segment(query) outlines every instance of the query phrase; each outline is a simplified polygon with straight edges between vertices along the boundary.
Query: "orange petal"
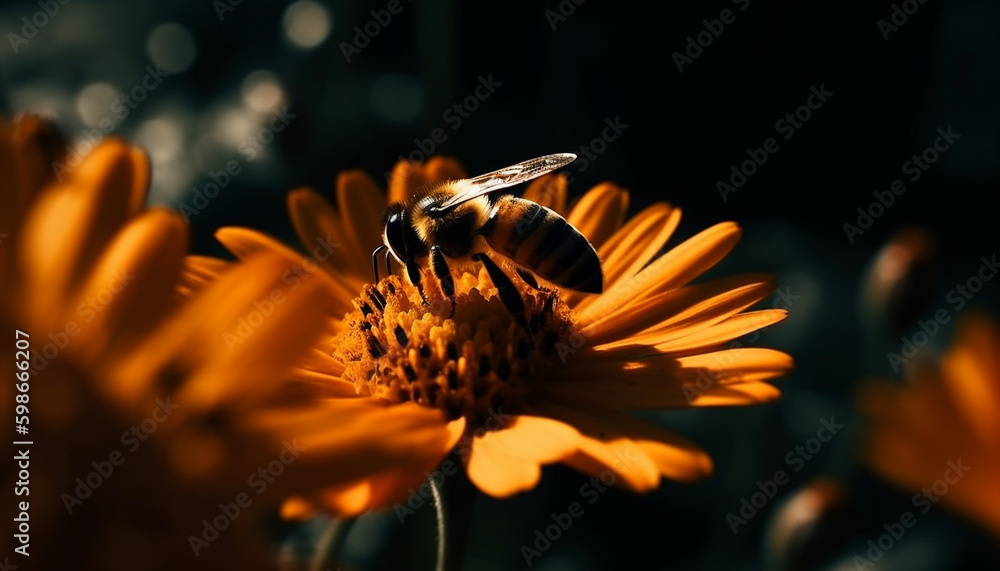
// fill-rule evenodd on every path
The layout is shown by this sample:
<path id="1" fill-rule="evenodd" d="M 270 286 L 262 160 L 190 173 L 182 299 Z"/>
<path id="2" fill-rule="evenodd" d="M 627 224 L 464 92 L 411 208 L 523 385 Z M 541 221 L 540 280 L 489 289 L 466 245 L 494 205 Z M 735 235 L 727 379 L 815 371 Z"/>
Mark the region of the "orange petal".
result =
<path id="1" fill-rule="evenodd" d="M 629 396 L 631 388 L 664 406 L 683 405 L 680 396 L 693 392 L 702 393 L 713 387 L 766 380 L 785 374 L 792 366 L 792 359 L 786 354 L 768 349 L 749 348 L 728 350 L 686 357 L 677 357 L 667 354 L 655 354 L 636 357 L 618 355 L 616 351 L 598 351 L 581 353 L 578 360 L 570 362 L 558 380 L 553 380 L 546 384 L 547 390 L 558 390 L 562 393 L 572 394 L 574 389 L 594 391 L 597 400 L 617 391 L 622 393 L 615 402 L 629 402 L 618 406 L 642 407 L 641 396 Z"/>
<path id="2" fill-rule="evenodd" d="M 116 139 L 110 139 L 100 144 L 65 181 L 38 198 L 25 224 L 20 262 L 22 274 L 27 280 L 32 296 L 48 300 L 65 298 L 74 290 L 114 234 L 126 220 L 135 201 L 135 189 L 144 184 L 142 177 L 148 172 L 145 163 L 138 161 L 136 152 Z"/>
<path id="3" fill-rule="evenodd" d="M 657 481 L 659 475 L 680 480 L 694 480 L 711 475 L 712 463 L 707 454 L 688 440 L 654 425 L 604 405 L 582 398 L 554 400 L 544 397 L 532 401 L 531 406 L 547 414 L 576 426 L 586 435 L 601 441 L 625 438 L 639 445 L 640 450 L 631 450 L 619 455 L 616 462 L 612 462 L 612 467 L 619 478 L 633 470 L 648 477 L 649 460 L 656 467 Z"/>
<path id="4" fill-rule="evenodd" d="M 129 345 L 155 325 L 171 307 L 173 289 L 178 280 L 182 262 L 187 246 L 187 228 L 182 218 L 174 212 L 156 208 L 148 211 L 125 226 L 113 240 L 92 269 L 77 298 L 70 305 L 76 308 L 76 314 L 92 355 L 96 355 L 112 338 Z"/>
<path id="5" fill-rule="evenodd" d="M 581 333 L 590 343 L 599 344 L 607 340 L 621 340 L 617 343 L 645 343 L 630 338 L 640 333 L 679 336 L 692 333 L 721 321 L 736 314 L 770 295 L 776 287 L 776 278 L 760 273 L 729 277 L 684 287 L 656 295 L 620 308 L 614 308 L 607 316 L 597 316 L 592 312 L 587 312 L 587 317 L 598 317 L 582 329 Z M 587 323 L 581 316 L 580 323 Z"/>
<path id="6" fill-rule="evenodd" d="M 245 402 L 270 393 L 281 386 L 274 381 L 284 377 L 290 370 L 292 365 L 315 340 L 325 321 L 322 311 L 326 296 L 318 284 L 305 284 L 296 292 L 271 282 L 272 287 L 266 294 L 254 299 L 255 305 L 247 305 L 235 320 L 227 322 L 223 318 L 219 323 L 229 325 L 221 331 L 220 337 L 203 340 L 216 351 L 211 360 L 191 375 L 179 396 L 199 403 L 214 404 L 222 401 Z M 282 292 L 284 297 L 275 302 L 274 291 Z"/>
<path id="7" fill-rule="evenodd" d="M 562 462 L 567 465 L 589 476 L 600 478 L 602 483 L 609 486 L 615 486 L 641 493 L 648 492 L 657 488 L 661 477 L 658 468 L 649 456 L 643 452 L 633 440 L 626 438 L 599 438 L 583 435 L 577 452 Z M 624 458 L 630 463 L 626 468 Z"/>
<path id="8" fill-rule="evenodd" d="M 703 382 L 700 389 L 696 378 L 687 383 L 672 382 L 669 375 L 660 370 L 632 370 L 628 374 L 599 380 L 578 380 L 572 383 L 552 384 L 545 390 L 557 398 L 568 398 L 583 395 L 592 400 L 622 409 L 656 409 L 725 406 L 741 406 L 765 403 L 780 398 L 781 392 L 772 385 L 758 381 L 762 374 L 757 374 L 755 378 L 728 379 L 714 382 L 710 379 Z"/>
<path id="9" fill-rule="evenodd" d="M 425 478 L 422 470 L 412 468 L 408 470 L 399 469 L 371 475 L 343 485 L 331 487 L 320 492 L 317 496 L 317 504 L 339 517 L 348 518 L 358 517 L 368 511 L 381 509 L 406 500 L 409 494 L 408 490 L 418 489 Z"/>
<path id="10" fill-rule="evenodd" d="M 421 166 L 417 163 L 406 161 L 398 161 L 394 166 L 388 178 L 387 204 L 401 203 L 406 201 L 418 187 L 427 182 L 425 175 L 423 174 Z"/>
<path id="11" fill-rule="evenodd" d="M 575 452 L 580 435 L 573 427 L 549 418 L 522 415 L 514 417 L 499 430 L 486 432 L 473 438 L 470 454 L 467 461 L 467 468 L 470 480 L 482 491 L 494 497 L 503 498 L 532 488 L 538 483 L 541 474 L 540 465 L 557 461 Z"/>
<path id="12" fill-rule="evenodd" d="M 553 210 L 561 215 L 565 216 L 566 212 L 567 192 L 568 194 L 566 177 L 563 173 L 545 175 L 531 182 L 523 193 L 523 198 L 537 203 Z"/>
<path id="13" fill-rule="evenodd" d="M 340 216 L 340 226 L 343 230 L 341 235 L 347 253 L 354 258 L 356 267 L 362 268 L 371 264 L 371 255 L 374 249 L 382 243 L 381 237 L 382 229 L 378 225 L 387 206 L 386 198 L 373 179 L 360 170 L 351 170 L 340 173 L 337 178 L 336 189 L 337 205 Z"/>
<path id="14" fill-rule="evenodd" d="M 0 213 L 0 228 L 9 235 L 16 235 L 29 205 L 42 188 L 54 180 L 53 161 L 64 161 L 65 144 L 49 121 L 33 115 L 22 115 L 11 123 L 0 117 L 0 203 L 4 206 Z M 0 256 L 6 250 L 0 250 Z"/>
<path id="15" fill-rule="evenodd" d="M 590 322 L 613 312 L 614 308 L 624 306 L 685 285 L 718 263 L 732 250 L 740 236 L 740 229 L 736 224 L 729 222 L 715 225 L 684 242 L 657 259 L 631 279 L 621 280 L 601 295 L 583 301 L 577 307 L 581 321 Z"/>
<path id="16" fill-rule="evenodd" d="M 132 185 L 128 194 L 127 211 L 131 217 L 136 215 L 144 208 L 151 179 L 151 172 L 150 159 L 143 149 L 133 146 L 130 150 L 131 165 L 134 170 L 132 178 Z"/>
<path id="17" fill-rule="evenodd" d="M 284 501 L 280 508 L 280 516 L 283 520 L 298 521 L 304 521 L 317 515 L 318 511 L 314 503 L 300 496 L 291 496 Z"/>
<path id="18" fill-rule="evenodd" d="M 431 493 L 428 489 L 427 474 L 442 462 L 431 456 L 429 464 L 408 469 L 392 469 L 379 473 L 370 475 L 353 482 L 324 490 L 318 496 L 318 500 L 321 505 L 341 517 L 356 517 L 367 511 L 387 508 L 396 503 L 402 504 L 413 494 L 418 494 L 427 499 Z M 466 426 L 463 418 L 449 424 L 449 431 L 453 436 L 452 446 Z M 452 469 L 461 469 L 452 462 Z M 442 475 L 453 473 L 447 470 Z M 401 514 L 408 515 L 406 510 Z"/>
<path id="19" fill-rule="evenodd" d="M 591 243 L 596 248 L 600 248 L 609 237 L 622 226 L 629 201 L 629 195 L 627 191 L 611 183 L 602 183 L 584 194 L 571 210 L 566 218 L 568 222 L 582 233 Z"/>
<path id="20" fill-rule="evenodd" d="M 1000 376 L 995 369 L 995 363 L 1000 350 L 996 331 L 989 325 L 966 321 L 960 324 L 958 340 L 942 359 L 943 376 L 948 382 L 941 383 L 943 388 L 985 448 L 1000 451 L 1000 420 L 997 415 L 1000 404 Z"/>
<path id="21" fill-rule="evenodd" d="M 360 398 L 352 382 L 343 379 L 336 375 L 323 372 L 310 370 L 299 367 L 291 371 L 288 375 L 288 379 L 302 382 L 317 386 L 323 390 L 324 398 Z"/>
<path id="22" fill-rule="evenodd" d="M 216 238 L 237 257 L 244 259 L 265 251 L 280 255 L 287 261 L 281 274 L 283 283 L 293 288 L 298 284 L 306 282 L 315 277 L 330 293 L 332 316 L 342 316 L 353 309 L 350 302 L 359 292 L 353 288 L 342 277 L 326 272 L 316 272 L 320 265 L 311 257 L 307 258 L 266 234 L 252 229 L 236 227 L 223 227 L 216 231 Z"/>
<path id="23" fill-rule="evenodd" d="M 270 236 L 262 232 L 253 229 L 240 227 L 221 227 L 216 231 L 215 236 L 230 252 L 240 259 L 247 259 L 259 253 L 267 251 L 276 252 L 289 259 L 301 259 L 302 255 Z"/>
<path id="24" fill-rule="evenodd" d="M 714 385 L 703 391 L 692 393 L 691 406 L 700 407 L 742 406 L 767 403 L 779 399 L 782 391 L 770 384 L 761 382 L 743 382 L 735 384 Z"/>
<path id="25" fill-rule="evenodd" d="M 597 250 L 604 274 L 604 292 L 608 290 L 621 281 L 632 277 L 657 255 L 675 230 L 680 221 L 681 211 L 665 203 L 657 203 L 640 212 L 617 231 Z M 600 298 L 600 297 L 569 291 L 563 292 L 567 304 L 579 310 Z"/>
<path id="26" fill-rule="evenodd" d="M 697 352 L 704 352 L 715 349 L 720 345 L 747 334 L 768 327 L 785 319 L 788 314 L 786 310 L 778 309 L 770 309 L 739 314 L 692 334 L 674 339 L 655 340 L 651 339 L 653 345 L 658 352 L 677 354 Z"/>
<path id="27" fill-rule="evenodd" d="M 606 279 L 609 286 L 623 279 L 632 277 L 654 257 L 666 243 L 677 227 L 681 218 L 681 210 L 666 203 L 656 203 L 645 209 L 629 220 L 627 224 L 612 236 L 600 249 L 599 256 L 603 260 Z"/>
<path id="28" fill-rule="evenodd" d="M 295 289 L 282 281 L 282 274 L 288 262 L 281 256 L 266 253 L 236 265 L 179 310 L 170 321 L 149 337 L 121 368 L 111 388 L 123 400 L 140 399 L 148 384 L 161 377 L 168 382 L 187 381 L 173 394 L 185 402 L 184 415 L 197 413 L 225 401 L 246 401 L 269 393 L 281 385 L 276 383 L 310 347 L 325 324 L 324 311 L 330 298 L 317 280 L 305 280 Z"/>
<path id="29" fill-rule="evenodd" d="M 218 278 L 223 272 L 227 270 L 231 263 L 226 260 L 206 256 L 190 255 L 185 257 L 181 274 L 180 284 L 177 290 L 185 297 L 190 297 Z"/>
<path id="30" fill-rule="evenodd" d="M 370 257 L 367 263 L 359 265 L 358 256 L 352 254 L 344 238 L 339 216 L 332 206 L 312 189 L 302 188 L 292 191 L 288 196 L 288 205 L 293 225 L 301 242 L 309 249 L 330 244 L 332 248 L 321 248 L 316 257 L 327 270 L 343 279 L 355 289 L 359 291 L 364 283 L 369 283 L 372 279 Z"/>
<path id="31" fill-rule="evenodd" d="M 287 482 L 282 482 L 284 492 L 304 494 L 310 489 L 326 488 L 332 485 L 357 483 L 373 475 L 398 470 L 421 472 L 434 469 L 455 445 L 459 436 L 439 411 L 411 403 L 389 406 L 371 399 L 333 399 L 296 411 L 277 410 L 256 416 L 247 428 L 260 430 L 274 438 L 297 439 L 297 445 L 305 449 L 296 461 L 295 474 L 289 474 Z M 237 455 L 232 459 L 253 468 L 273 452 L 248 449 L 241 451 L 247 456 Z"/>
<path id="32" fill-rule="evenodd" d="M 969 449 L 961 450 L 971 443 L 980 443 L 968 422 L 964 411 L 957 409 L 937 371 L 926 371 L 913 375 L 908 386 L 891 386 L 874 383 L 862 386 L 860 404 L 873 426 L 868 432 L 872 441 L 882 440 L 900 448 L 898 453 L 889 448 L 885 462 L 896 464 L 895 468 L 906 468 L 917 469 L 919 465 L 914 458 L 906 456 L 900 441 L 905 440 L 910 442 L 910 446 L 919 448 L 926 461 L 943 461 L 956 455 L 968 455 Z"/>
<path id="33" fill-rule="evenodd" d="M 436 156 L 428 160 L 426 164 L 422 165 L 408 161 L 399 161 L 394 167 L 388 181 L 388 203 L 405 202 L 418 190 L 425 185 L 432 183 L 467 178 L 467 174 L 457 161 L 451 158 Z"/>
<path id="34" fill-rule="evenodd" d="M 468 176 L 464 168 L 460 165 L 458 161 L 450 157 L 435 156 L 430 158 L 424 166 L 424 170 L 428 182 L 439 182 L 467 178 Z"/>
<path id="35" fill-rule="evenodd" d="M 331 353 L 318 347 L 322 344 L 317 343 L 302 357 L 297 362 L 298 366 L 304 369 L 314 371 L 336 375 L 340 374 L 345 370 L 345 366 L 334 358 Z"/>
<path id="36" fill-rule="evenodd" d="M 685 447 L 680 447 L 663 443 L 656 440 L 636 439 L 636 443 L 639 447 L 653 462 L 657 467 L 661 475 L 672 480 L 684 482 L 695 482 L 711 476 L 714 470 L 712 461 L 708 454 L 700 450 L 693 451 Z"/>
<path id="37" fill-rule="evenodd" d="M 780 370 L 789 370 L 793 365 L 792 357 L 780 351 L 764 348 L 738 348 L 678 358 L 677 362 L 684 368 L 695 369 L 703 368 L 714 373 L 741 374 L 750 372 Z"/>

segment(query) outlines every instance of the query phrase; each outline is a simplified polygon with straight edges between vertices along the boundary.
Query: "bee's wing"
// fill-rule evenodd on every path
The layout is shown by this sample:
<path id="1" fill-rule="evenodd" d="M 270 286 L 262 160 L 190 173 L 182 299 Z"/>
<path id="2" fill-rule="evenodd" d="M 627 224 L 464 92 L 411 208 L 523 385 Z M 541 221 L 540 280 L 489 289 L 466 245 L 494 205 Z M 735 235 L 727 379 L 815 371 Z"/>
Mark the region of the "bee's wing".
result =
<path id="1" fill-rule="evenodd" d="M 467 179 L 460 180 L 455 182 L 458 191 L 449 199 L 437 207 L 437 210 L 446 210 L 485 194 L 531 180 L 560 168 L 574 161 L 578 156 L 571 153 L 561 153 L 534 158 L 493 172 Z"/>

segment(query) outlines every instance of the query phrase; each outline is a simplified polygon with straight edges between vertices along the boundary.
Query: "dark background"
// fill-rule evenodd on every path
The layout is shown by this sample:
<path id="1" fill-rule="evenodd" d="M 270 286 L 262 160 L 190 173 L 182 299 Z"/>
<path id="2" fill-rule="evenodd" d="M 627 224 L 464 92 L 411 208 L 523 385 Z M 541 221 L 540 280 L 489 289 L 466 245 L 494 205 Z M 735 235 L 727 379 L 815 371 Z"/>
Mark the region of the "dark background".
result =
<path id="1" fill-rule="evenodd" d="M 317 23 L 315 13 L 296 20 L 288 2 L 245 1 L 223 12 L 209 0 L 166 3 L 72 0 L 14 54 L 9 35 L 0 50 L 0 107 L 10 114 L 31 109 L 53 115 L 69 138 L 80 138 L 101 117 L 116 117 L 106 98 L 140 83 L 147 64 L 188 59 L 110 132 L 149 147 L 155 172 L 150 202 L 178 207 L 234 159 L 244 170 L 190 222 L 196 252 L 224 255 L 211 233 L 221 225 L 246 225 L 272 232 L 294 244 L 283 197 L 291 188 L 305 184 L 329 193 L 339 170 L 362 167 L 380 182 L 399 156 L 411 155 L 439 127 L 448 135 L 432 152 L 456 157 L 475 175 L 550 152 L 579 152 L 617 118 L 629 127 L 584 169 L 570 165 L 572 196 L 608 179 L 632 191 L 631 214 L 658 200 L 681 205 L 686 215 L 672 244 L 720 221 L 734 220 L 745 228 L 743 241 L 713 275 L 750 271 L 772 271 L 790 297 L 768 299 L 764 306 L 791 301 L 790 318 L 747 345 L 777 347 L 796 357 L 796 373 L 778 382 L 787 396 L 780 402 L 757 408 L 666 412 L 652 416 L 703 445 L 716 459 L 717 474 L 705 484 L 683 485 L 665 481 L 661 490 L 643 498 L 608 491 L 531 567 L 544 569 L 663 568 L 760 569 L 767 561 L 761 539 L 777 498 L 733 535 L 724 518 L 778 469 L 788 469 L 784 455 L 816 433 L 822 419 L 833 415 L 847 427 L 779 491 L 783 499 L 819 474 L 835 474 L 853 490 L 845 518 L 819 555 L 822 568 L 854 568 L 851 559 L 897 510 L 900 495 L 853 465 L 853 450 L 863 425 L 851 406 L 857 380 L 892 373 L 883 353 L 900 347 L 898 336 L 882 336 L 858 310 L 860 284 L 875 253 L 901 228 L 921 227 L 937 242 L 937 269 L 919 276 L 927 300 L 913 314 L 926 317 L 947 304 L 946 292 L 976 273 L 982 257 L 997 253 L 993 193 L 1000 178 L 1000 4 L 986 1 L 928 0 L 885 40 L 876 21 L 892 17 L 892 2 L 720 1 L 659 4 L 632 2 L 401 2 L 402 9 L 348 63 L 342 49 L 388 2 L 319 2 L 331 23 L 320 44 L 304 49 L 289 42 L 288 25 Z M 555 466 L 537 490 L 505 502 L 482 499 L 473 525 L 467 562 L 479 569 L 524 567 L 519 549 L 572 501 L 579 501 L 583 477 Z M 878 569 L 961 569 L 991 545 L 975 529 L 938 509 L 880 563 Z M 346 564 L 369 567 L 402 566 L 412 552 L 427 553 L 433 540 L 431 509 L 400 527 L 393 516 L 362 518 L 349 543 Z M 948 127 L 962 137 L 851 244 L 843 227 L 902 174 L 901 166 Z M 770 136 L 781 145 L 743 186 L 723 200 L 715 185 Z M 672 57 L 727 8 L 736 18 L 680 73 Z M 811 85 L 834 93 L 787 141 L 775 129 L 775 122 L 807 101 Z M 275 106 L 296 115 L 253 160 L 239 146 L 265 126 Z M 473 93 L 482 75 L 502 84 L 454 129 L 442 115 Z M 0 32 L 17 32 L 39 7 L 33 2 L 6 2 L 0 9 Z M 995 311 L 999 283 L 988 282 L 969 306 Z M 184 32 L 154 41 L 157 25 L 179 23 Z M 930 352 L 947 346 L 949 331 L 931 339 Z M 253 92 L 253 79 L 265 78 L 265 90 Z"/>

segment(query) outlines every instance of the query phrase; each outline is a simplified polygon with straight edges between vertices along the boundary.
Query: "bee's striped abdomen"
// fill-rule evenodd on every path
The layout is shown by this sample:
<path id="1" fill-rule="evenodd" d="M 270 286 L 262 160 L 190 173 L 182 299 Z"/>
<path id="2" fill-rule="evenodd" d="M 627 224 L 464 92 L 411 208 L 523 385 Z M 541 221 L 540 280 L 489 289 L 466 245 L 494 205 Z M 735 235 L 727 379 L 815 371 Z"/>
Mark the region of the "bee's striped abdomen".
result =
<path id="1" fill-rule="evenodd" d="M 482 233 L 490 247 L 545 279 L 562 287 L 590 293 L 600 293 L 603 289 L 603 280 L 600 262 L 592 246 L 584 236 L 556 212 L 531 201 L 510 196 L 503 196 L 492 210 L 487 224 L 483 226 Z"/>

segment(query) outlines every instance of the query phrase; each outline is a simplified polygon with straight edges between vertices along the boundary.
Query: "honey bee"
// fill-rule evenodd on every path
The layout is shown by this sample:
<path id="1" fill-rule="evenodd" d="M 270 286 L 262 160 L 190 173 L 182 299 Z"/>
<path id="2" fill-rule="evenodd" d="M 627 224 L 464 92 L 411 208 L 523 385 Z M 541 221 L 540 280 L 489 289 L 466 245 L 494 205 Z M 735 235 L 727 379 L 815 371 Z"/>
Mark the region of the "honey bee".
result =
<path id="1" fill-rule="evenodd" d="M 529 200 L 505 195 L 491 202 L 489 194 L 536 178 L 569 164 L 577 158 L 575 154 L 563 153 L 535 158 L 473 178 L 448 181 L 423 188 L 406 201 L 389 205 L 382 216 L 383 242 L 372 254 L 373 270 L 378 284 L 378 255 L 385 250 L 385 267 L 391 274 L 390 255 L 403 265 L 408 281 L 417 287 L 425 301 L 420 272 L 421 263 L 429 261 L 431 269 L 454 306 L 454 285 L 446 259 L 471 259 L 484 264 L 506 307 L 515 315 L 524 307 L 512 281 L 484 252 L 491 250 L 505 257 L 524 281 L 535 288 L 539 286 L 532 273 L 557 286 L 587 293 L 602 293 L 603 275 L 600 261 L 594 248 L 580 232 L 553 210 Z"/>

